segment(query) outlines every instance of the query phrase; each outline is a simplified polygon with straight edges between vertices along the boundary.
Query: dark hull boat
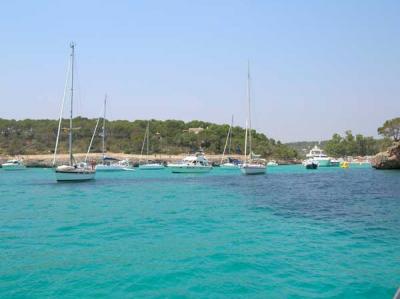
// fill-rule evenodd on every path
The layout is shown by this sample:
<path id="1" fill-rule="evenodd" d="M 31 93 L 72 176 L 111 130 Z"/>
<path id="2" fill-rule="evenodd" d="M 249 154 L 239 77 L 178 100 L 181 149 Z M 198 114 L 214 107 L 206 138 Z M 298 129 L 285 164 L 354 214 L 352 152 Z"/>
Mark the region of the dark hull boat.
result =
<path id="1" fill-rule="evenodd" d="M 306 168 L 307 169 L 317 169 L 319 165 L 318 166 L 318 162 L 310 159 L 305 161 L 304 160 L 303 164 Z"/>

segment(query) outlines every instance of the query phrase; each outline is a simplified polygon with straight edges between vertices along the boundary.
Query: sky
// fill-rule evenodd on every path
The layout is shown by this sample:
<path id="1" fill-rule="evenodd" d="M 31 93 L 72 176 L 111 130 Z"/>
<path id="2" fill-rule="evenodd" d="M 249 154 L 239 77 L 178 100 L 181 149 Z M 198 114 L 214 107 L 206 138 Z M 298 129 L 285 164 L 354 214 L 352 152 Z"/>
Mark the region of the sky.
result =
<path id="1" fill-rule="evenodd" d="M 246 91 L 247 63 L 250 62 L 253 127 L 271 137 L 285 142 L 307 140 L 323 140 L 348 130 L 370 136 L 377 136 L 376 130 L 385 120 L 400 116 L 400 1 L 371 0 L 299 1 L 217 1 L 2 1 L 0 12 L 0 118 L 26 119 L 58 118 L 66 77 L 71 41 L 76 42 L 76 97 L 74 113 L 94 119 L 100 114 L 105 93 L 109 95 L 107 119 L 162 119 L 201 120 L 219 123 L 229 123 L 233 113 L 236 125 L 244 126 L 246 117 Z"/>

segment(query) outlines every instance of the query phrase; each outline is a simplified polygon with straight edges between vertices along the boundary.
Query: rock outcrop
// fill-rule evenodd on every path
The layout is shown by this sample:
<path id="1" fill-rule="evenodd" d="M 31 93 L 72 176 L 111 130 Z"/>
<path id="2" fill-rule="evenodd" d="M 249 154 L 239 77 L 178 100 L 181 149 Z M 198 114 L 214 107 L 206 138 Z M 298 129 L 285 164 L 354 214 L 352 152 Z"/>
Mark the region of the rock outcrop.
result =
<path id="1" fill-rule="evenodd" d="M 372 166 L 377 169 L 400 169 L 400 142 L 396 142 L 390 147 L 389 147 L 387 151 L 378 153 L 373 159 L 372 162 Z"/>

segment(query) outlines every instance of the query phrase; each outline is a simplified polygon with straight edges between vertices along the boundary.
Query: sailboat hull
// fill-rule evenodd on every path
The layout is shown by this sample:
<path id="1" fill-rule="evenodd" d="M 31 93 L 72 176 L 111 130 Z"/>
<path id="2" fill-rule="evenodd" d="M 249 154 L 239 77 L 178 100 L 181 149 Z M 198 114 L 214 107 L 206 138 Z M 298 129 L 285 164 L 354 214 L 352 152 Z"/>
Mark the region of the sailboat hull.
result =
<path id="1" fill-rule="evenodd" d="M 56 170 L 55 173 L 56 179 L 58 182 L 62 182 L 75 181 L 75 182 L 92 180 L 95 179 L 95 173 L 97 173 L 93 170 L 89 170 L 77 169 L 76 170 L 66 171 L 62 171 Z"/>
<path id="2" fill-rule="evenodd" d="M 176 165 L 167 166 L 169 167 L 172 173 L 206 173 L 211 171 L 212 170 L 212 166 L 192 166 L 184 165 L 180 166 Z"/>
<path id="3" fill-rule="evenodd" d="M 255 164 L 254 165 L 250 164 L 244 164 L 240 169 L 243 175 L 258 175 L 265 174 L 266 172 L 266 167 L 265 165 L 261 165 Z"/>
<path id="4" fill-rule="evenodd" d="M 156 163 L 152 163 L 150 164 L 145 164 L 139 165 L 139 169 L 142 170 L 161 170 L 165 168 L 164 165 Z"/>
<path id="5" fill-rule="evenodd" d="M 15 165 L 14 163 L 14 165 L 7 163 L 3 164 L 2 165 L 2 169 L 5 170 L 9 171 L 20 170 L 25 170 L 26 168 L 26 166 L 24 165 Z"/>
<path id="6" fill-rule="evenodd" d="M 232 163 L 223 163 L 225 164 L 221 164 L 220 167 L 222 169 L 236 170 L 240 168 L 240 165 Z"/>
<path id="7" fill-rule="evenodd" d="M 99 164 L 97 165 L 96 166 L 96 171 L 107 171 L 111 172 L 116 171 L 123 171 L 130 167 L 122 165 L 107 165 Z"/>

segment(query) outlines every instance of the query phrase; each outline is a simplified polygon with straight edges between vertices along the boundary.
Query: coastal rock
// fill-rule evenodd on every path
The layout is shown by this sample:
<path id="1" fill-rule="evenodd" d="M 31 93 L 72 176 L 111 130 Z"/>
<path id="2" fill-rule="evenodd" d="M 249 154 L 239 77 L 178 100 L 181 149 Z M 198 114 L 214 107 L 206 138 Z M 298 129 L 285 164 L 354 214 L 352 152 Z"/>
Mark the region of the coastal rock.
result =
<path id="1" fill-rule="evenodd" d="M 373 159 L 372 162 L 372 166 L 377 169 L 400 169 L 400 142 L 396 142 L 390 147 L 389 147 L 387 151 L 378 153 Z"/>

